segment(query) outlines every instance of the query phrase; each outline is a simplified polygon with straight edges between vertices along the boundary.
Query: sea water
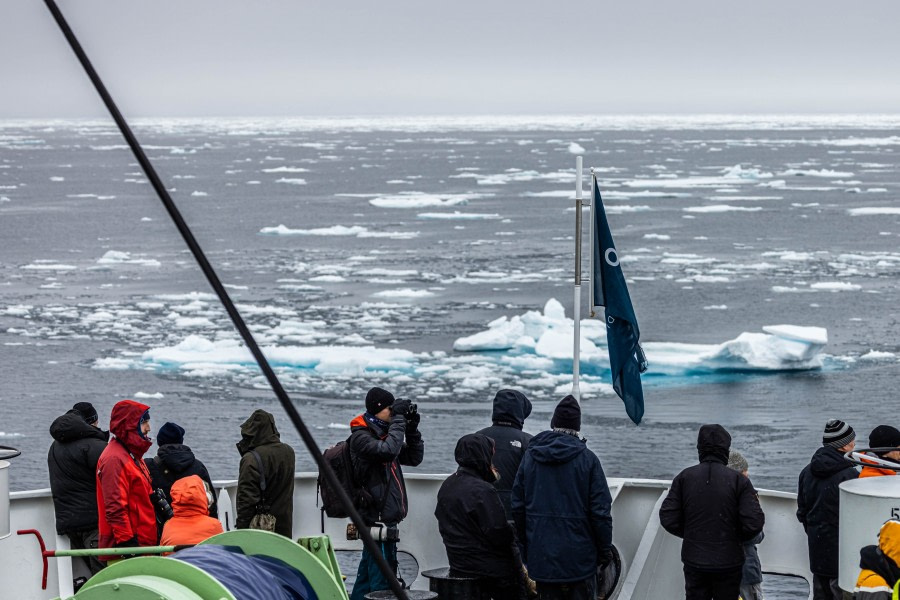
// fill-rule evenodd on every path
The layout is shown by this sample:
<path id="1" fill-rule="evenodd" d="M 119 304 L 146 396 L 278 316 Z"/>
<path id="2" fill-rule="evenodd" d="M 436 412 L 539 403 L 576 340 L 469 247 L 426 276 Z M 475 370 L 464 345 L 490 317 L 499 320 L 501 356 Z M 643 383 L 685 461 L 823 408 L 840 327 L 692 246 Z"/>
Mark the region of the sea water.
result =
<path id="1" fill-rule="evenodd" d="M 555 403 L 571 389 L 575 213 L 575 154 L 595 171 L 652 367 L 644 377 L 646 412 L 641 426 L 632 425 L 611 388 L 599 321 L 584 321 L 588 349 L 582 358 L 583 433 L 609 476 L 669 478 L 696 459 L 696 433 L 701 423 L 719 422 L 730 431 L 757 487 L 795 491 L 797 475 L 821 441 L 825 420 L 843 418 L 859 432 L 861 445 L 875 424 L 897 424 L 900 348 L 897 309 L 900 263 L 900 118 L 592 119 L 397 119 L 144 121 L 135 128 L 157 170 L 322 447 L 345 437 L 369 387 L 377 384 L 418 402 L 427 451 L 419 472 L 449 472 L 456 438 L 490 423 L 491 397 L 504 386 L 521 389 L 535 404 L 525 430 L 545 430 Z M 0 343 L 4 365 L 0 388 L 0 443 L 22 449 L 10 472 L 13 490 L 45 487 L 49 423 L 78 401 L 93 401 L 105 423 L 115 401 L 131 397 L 150 404 L 154 428 L 173 420 L 187 429 L 185 440 L 218 479 L 237 477 L 239 425 L 258 406 L 274 413 L 284 440 L 298 448 L 298 471 L 314 466 L 117 130 L 107 122 L 6 122 L 0 125 Z M 807 365 L 772 352 L 761 329 L 774 324 L 826 329 L 827 346 Z M 518 319 L 544 328 L 493 334 Z M 586 280 L 582 314 L 588 317 Z"/>

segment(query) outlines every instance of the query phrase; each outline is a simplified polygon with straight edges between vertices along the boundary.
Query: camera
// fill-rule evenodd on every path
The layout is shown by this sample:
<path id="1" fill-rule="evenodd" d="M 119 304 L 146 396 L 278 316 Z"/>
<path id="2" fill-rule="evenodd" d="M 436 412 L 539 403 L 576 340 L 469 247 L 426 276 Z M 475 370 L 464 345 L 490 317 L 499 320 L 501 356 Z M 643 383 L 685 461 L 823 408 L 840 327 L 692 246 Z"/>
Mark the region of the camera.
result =
<path id="1" fill-rule="evenodd" d="M 417 414 L 417 404 L 414 403 L 404 398 L 397 398 L 397 401 L 403 400 L 408 402 L 408 406 L 402 413 L 398 413 L 409 419 L 413 415 Z"/>
<path id="2" fill-rule="evenodd" d="M 399 528 L 396 526 L 389 526 L 379 523 L 377 523 L 370 528 L 370 533 L 375 542 L 399 542 Z M 360 539 L 357 527 L 352 523 L 348 523 L 346 531 L 347 540 L 356 540 Z"/>
<path id="3" fill-rule="evenodd" d="M 157 488 L 150 493 L 150 499 L 156 510 L 157 519 L 161 524 L 172 518 L 174 515 L 173 509 L 168 501 L 164 492 L 161 488 Z"/>

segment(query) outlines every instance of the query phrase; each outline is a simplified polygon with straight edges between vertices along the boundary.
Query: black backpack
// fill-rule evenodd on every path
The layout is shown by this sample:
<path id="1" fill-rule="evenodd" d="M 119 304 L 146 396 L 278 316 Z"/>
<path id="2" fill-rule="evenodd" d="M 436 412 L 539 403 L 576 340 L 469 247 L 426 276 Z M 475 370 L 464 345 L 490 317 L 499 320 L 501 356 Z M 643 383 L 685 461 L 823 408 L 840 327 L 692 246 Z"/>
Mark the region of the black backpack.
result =
<path id="1" fill-rule="evenodd" d="M 352 463 L 349 442 L 349 438 L 323 451 L 323 458 L 333 470 L 341 486 L 353 502 L 354 506 L 358 506 L 362 495 L 362 491 L 356 480 Z M 349 514 L 341 501 L 337 491 L 330 485 L 322 472 L 320 472 L 317 481 L 317 488 L 322 501 L 322 508 L 328 517 L 335 518 L 347 518 Z"/>

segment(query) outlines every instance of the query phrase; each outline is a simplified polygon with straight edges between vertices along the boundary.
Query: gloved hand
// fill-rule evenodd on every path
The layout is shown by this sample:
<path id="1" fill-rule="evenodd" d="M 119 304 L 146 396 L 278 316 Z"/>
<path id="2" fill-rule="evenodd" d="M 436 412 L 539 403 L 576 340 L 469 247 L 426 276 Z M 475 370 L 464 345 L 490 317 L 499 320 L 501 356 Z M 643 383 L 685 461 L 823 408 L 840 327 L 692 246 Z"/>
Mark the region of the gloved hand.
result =
<path id="1" fill-rule="evenodd" d="M 139 543 L 136 536 L 121 542 L 116 542 L 114 545 L 115 548 L 138 547 Z M 118 555 L 118 557 L 123 559 L 136 557 L 138 555 L 132 554 L 124 554 L 122 555 Z"/>
<path id="2" fill-rule="evenodd" d="M 614 559 L 614 554 L 612 548 L 607 548 L 605 549 L 601 549 L 598 553 L 598 568 L 601 570 L 605 570 Z"/>
<path id="3" fill-rule="evenodd" d="M 405 417 L 409 409 L 411 402 L 409 399 L 403 398 L 399 398 L 395 400 L 392 406 L 393 413 L 396 415 L 402 415 Z"/>
<path id="4" fill-rule="evenodd" d="M 530 600 L 538 598 L 538 594 L 536 586 L 536 582 L 530 578 L 527 568 L 523 565 L 522 568 L 522 575 L 524 579 L 524 585 L 526 594 L 526 598 Z"/>
<path id="5" fill-rule="evenodd" d="M 406 434 L 408 435 L 417 431 L 419 423 L 421 419 L 421 415 L 417 412 L 407 415 L 406 422 Z"/>

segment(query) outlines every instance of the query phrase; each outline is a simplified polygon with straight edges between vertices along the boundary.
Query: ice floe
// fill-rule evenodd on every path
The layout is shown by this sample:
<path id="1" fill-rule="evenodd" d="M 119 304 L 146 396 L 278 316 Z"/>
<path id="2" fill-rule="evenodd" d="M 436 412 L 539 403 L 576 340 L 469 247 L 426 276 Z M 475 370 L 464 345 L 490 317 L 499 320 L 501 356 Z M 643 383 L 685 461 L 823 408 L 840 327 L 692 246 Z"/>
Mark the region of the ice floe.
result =
<path id="1" fill-rule="evenodd" d="M 428 212 L 420 213 L 416 216 L 420 219 L 437 220 L 491 220 L 502 219 L 501 215 L 494 213 L 476 213 L 455 211 L 451 213 Z"/>
<path id="2" fill-rule="evenodd" d="M 850 209 L 847 211 L 850 216 L 873 216 L 896 215 L 900 215 L 900 207 L 859 207 Z"/>
<path id="3" fill-rule="evenodd" d="M 754 168 L 745 168 L 741 165 L 736 165 L 722 169 L 720 176 L 695 176 L 683 178 L 673 177 L 661 177 L 654 179 L 637 179 L 625 181 L 623 185 L 630 187 L 674 188 L 711 187 L 717 188 L 728 185 L 744 185 L 757 183 L 761 180 L 772 178 L 773 174 Z"/>
<path id="4" fill-rule="evenodd" d="M 384 298 L 392 298 L 396 299 L 401 298 L 425 298 L 434 296 L 434 293 L 427 290 L 406 288 L 400 288 L 402 289 L 385 290 L 371 294 L 375 297 Z"/>
<path id="5" fill-rule="evenodd" d="M 300 167 L 282 166 L 278 166 L 280 167 L 262 169 L 261 171 L 264 173 L 302 173 L 309 172 L 309 169 Z"/>
<path id="6" fill-rule="evenodd" d="M 483 196 L 479 194 L 445 194 L 439 195 L 416 192 L 410 192 L 393 195 L 385 195 L 376 197 L 369 201 L 371 205 L 382 208 L 390 208 L 403 209 L 412 208 L 445 207 L 461 205 L 466 205 L 469 201 Z"/>
<path id="7" fill-rule="evenodd" d="M 898 356 L 892 352 L 870 350 L 869 352 L 860 356 L 860 360 L 870 360 L 874 361 L 881 360 L 887 360 L 894 359 Z"/>
<path id="8" fill-rule="evenodd" d="M 277 225 L 279 226 L 262 228 L 259 233 L 265 235 L 291 235 L 314 236 L 357 236 L 368 231 L 367 228 L 360 226 L 351 226 L 337 225 L 328 227 L 309 229 L 292 229 L 282 224 Z"/>
<path id="9" fill-rule="evenodd" d="M 135 265 L 151 267 L 157 267 L 161 266 L 160 260 L 152 259 L 133 258 L 129 252 L 110 250 L 105 253 L 101 258 L 97 260 L 97 264 L 102 265 Z"/>
<path id="10" fill-rule="evenodd" d="M 690 213 L 715 213 L 738 212 L 758 212 L 762 210 L 762 207 L 754 207 L 736 206 L 721 204 L 714 205 L 688 207 L 683 208 L 684 211 Z"/>
<path id="11" fill-rule="evenodd" d="M 848 282 L 817 282 L 810 285 L 810 288 L 814 290 L 819 290 L 836 292 L 841 291 L 853 291 L 860 290 L 862 286 L 861 285 Z"/>
<path id="12" fill-rule="evenodd" d="M 789 176 L 803 176 L 828 178 L 845 177 L 850 177 L 855 174 L 851 172 L 843 172 L 826 169 L 789 169 L 781 173 L 778 175 Z"/>

